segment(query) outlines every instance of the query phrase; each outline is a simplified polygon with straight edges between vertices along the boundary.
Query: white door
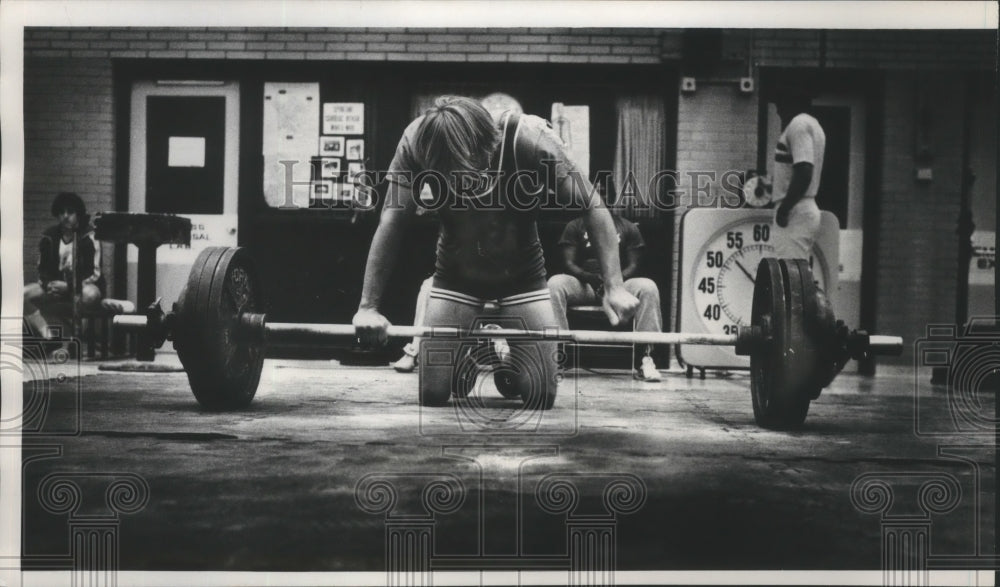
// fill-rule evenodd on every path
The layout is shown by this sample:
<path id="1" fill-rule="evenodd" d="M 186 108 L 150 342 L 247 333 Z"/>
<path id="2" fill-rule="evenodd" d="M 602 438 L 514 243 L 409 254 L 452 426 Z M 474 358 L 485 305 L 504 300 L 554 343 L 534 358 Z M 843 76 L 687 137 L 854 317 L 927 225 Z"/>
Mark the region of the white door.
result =
<path id="1" fill-rule="evenodd" d="M 192 222 L 191 246 L 161 245 L 157 251 L 156 296 L 161 298 L 164 309 L 169 310 L 187 279 L 189 270 L 199 252 L 207 246 L 236 246 L 238 239 L 238 222 L 239 85 L 233 82 L 176 81 L 172 82 L 138 82 L 133 85 L 131 100 L 131 139 L 129 193 L 129 210 L 134 212 L 167 213 L 190 218 Z M 136 270 L 139 250 L 133 245 L 128 246 L 128 298 L 135 301 L 137 289 Z"/>

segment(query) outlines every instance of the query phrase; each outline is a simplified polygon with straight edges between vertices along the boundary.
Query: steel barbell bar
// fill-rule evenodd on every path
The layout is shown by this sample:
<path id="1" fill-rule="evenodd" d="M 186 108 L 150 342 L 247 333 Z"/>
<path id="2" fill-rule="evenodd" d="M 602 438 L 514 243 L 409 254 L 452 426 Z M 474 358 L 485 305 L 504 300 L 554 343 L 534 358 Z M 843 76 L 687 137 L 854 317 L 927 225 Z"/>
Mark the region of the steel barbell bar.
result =
<path id="1" fill-rule="evenodd" d="M 392 325 L 387 328 L 387 338 L 507 338 L 574 342 L 584 344 L 621 344 L 738 346 L 741 334 L 725 335 L 701 333 L 582 330 L 562 330 L 557 328 L 540 330 L 500 328 L 459 329 L 455 327 Z M 342 343 L 356 338 L 355 326 L 348 324 L 298 323 L 266 322 L 266 314 L 248 313 L 240 317 L 242 336 L 255 336 L 250 330 L 263 327 L 263 342 L 276 344 L 309 342 L 332 344 Z M 900 354 L 904 340 L 899 336 L 868 335 L 869 350 L 876 355 Z M 113 325 L 124 331 L 136 332 L 144 330 L 149 326 L 150 320 L 146 315 L 118 315 L 113 318 Z M 747 332 L 746 344 L 753 345 L 755 333 Z"/>
<path id="2" fill-rule="evenodd" d="M 462 329 L 452 327 L 389 326 L 388 337 L 455 338 L 569 341 L 578 343 L 691 344 L 734 346 L 737 354 L 750 355 L 752 396 L 755 420 L 764 427 L 785 428 L 802 424 L 810 403 L 850 359 L 902 353 L 903 339 L 895 336 L 877 336 L 851 330 L 835 319 L 828 301 L 816 288 L 808 264 L 803 260 L 765 259 L 758 265 L 751 324 L 730 335 L 691 333 L 492 328 Z M 268 323 L 263 308 L 257 274 L 249 254 L 241 248 L 210 247 L 198 255 L 174 311 L 164 315 L 157 302 L 143 315 L 117 315 L 112 322 L 117 329 L 143 332 L 159 346 L 167 339 L 173 340 L 197 401 L 209 409 L 235 409 L 248 405 L 255 395 L 267 344 L 328 344 L 357 338 L 352 324 Z"/>
<path id="3" fill-rule="evenodd" d="M 570 341 L 580 343 L 687 344 L 736 345 L 738 335 L 722 335 L 681 333 L 546 329 L 542 330 L 499 328 L 460 329 L 455 327 L 392 325 L 387 330 L 388 338 L 430 338 L 434 337 L 451 338 L 507 338 Z M 242 336 L 256 336 L 252 330 L 263 328 L 263 342 L 276 344 L 309 342 L 335 344 L 356 338 L 355 327 L 350 324 L 298 323 L 267 322 L 264 314 L 246 313 L 240 317 Z M 120 315 L 113 318 L 114 326 L 132 332 L 146 329 L 150 321 L 146 315 Z"/>

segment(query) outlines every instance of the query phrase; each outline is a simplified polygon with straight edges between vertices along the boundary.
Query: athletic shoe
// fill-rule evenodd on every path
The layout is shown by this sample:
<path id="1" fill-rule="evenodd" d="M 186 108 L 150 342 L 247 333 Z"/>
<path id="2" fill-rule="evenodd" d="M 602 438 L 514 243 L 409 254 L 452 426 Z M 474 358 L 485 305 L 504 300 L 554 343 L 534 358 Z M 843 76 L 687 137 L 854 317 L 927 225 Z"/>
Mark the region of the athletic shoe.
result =
<path id="1" fill-rule="evenodd" d="M 645 356 L 642 360 L 639 368 L 635 370 L 634 377 L 639 380 L 651 382 L 661 381 L 661 375 L 657 368 L 651 356 Z"/>
<path id="2" fill-rule="evenodd" d="M 411 343 L 408 343 L 403 349 L 404 355 L 392 365 L 397 372 L 406 373 L 412 372 L 416 369 L 417 363 L 417 351 Z"/>

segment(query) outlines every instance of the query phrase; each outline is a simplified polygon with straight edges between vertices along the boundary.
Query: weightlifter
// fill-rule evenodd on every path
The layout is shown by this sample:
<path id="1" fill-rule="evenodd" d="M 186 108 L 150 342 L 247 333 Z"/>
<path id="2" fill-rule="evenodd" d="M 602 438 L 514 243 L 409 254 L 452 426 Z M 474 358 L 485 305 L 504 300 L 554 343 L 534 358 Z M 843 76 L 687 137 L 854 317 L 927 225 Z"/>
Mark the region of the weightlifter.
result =
<path id="1" fill-rule="evenodd" d="M 377 310 L 408 221 L 417 213 L 419 191 L 425 181 L 439 181 L 437 209 L 441 222 L 434 277 L 425 316 L 426 325 L 470 328 L 488 301 L 496 302 L 502 317 L 519 319 L 525 329 L 540 330 L 557 327 L 544 268 L 544 260 L 536 223 L 538 210 L 551 191 L 560 203 L 580 209 L 598 252 L 597 256 L 605 284 L 603 307 L 612 325 L 631 318 L 639 301 L 623 287 L 614 224 L 598 195 L 566 155 L 560 141 L 546 121 L 536 116 L 509 113 L 496 122 L 478 101 L 464 97 L 444 96 L 405 129 L 388 170 L 388 192 L 368 256 L 360 306 L 352 321 L 360 343 L 373 346 L 386 344 L 389 321 Z M 532 408 L 550 409 L 555 401 L 557 382 L 556 341 L 510 341 L 511 360 L 520 367 L 521 398 Z M 443 406 L 450 397 L 463 340 L 432 338 L 421 343 L 419 392 L 422 405 Z"/>

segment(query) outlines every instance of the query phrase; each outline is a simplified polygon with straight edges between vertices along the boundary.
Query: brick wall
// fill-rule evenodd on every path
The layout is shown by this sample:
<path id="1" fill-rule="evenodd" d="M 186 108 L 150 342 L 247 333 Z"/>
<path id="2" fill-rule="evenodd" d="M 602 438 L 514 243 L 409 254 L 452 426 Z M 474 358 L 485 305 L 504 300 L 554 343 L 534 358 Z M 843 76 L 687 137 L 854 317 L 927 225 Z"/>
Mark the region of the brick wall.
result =
<path id="1" fill-rule="evenodd" d="M 679 244 L 681 215 L 690 207 L 707 206 L 721 206 L 724 192 L 723 174 L 728 171 L 745 171 L 756 167 L 757 141 L 757 117 L 758 101 L 757 94 L 742 94 L 734 84 L 699 86 L 695 93 L 682 93 L 679 98 L 678 109 L 677 150 L 678 191 L 685 196 L 679 199 L 675 217 L 674 252 L 674 266 L 680 271 Z M 701 179 L 695 174 L 702 172 L 715 173 L 714 177 Z M 675 274 L 674 284 L 678 284 Z"/>
<path id="2" fill-rule="evenodd" d="M 753 31 L 753 53 L 757 66 L 789 66 L 874 69 L 994 69 L 996 61 L 996 31 L 827 30 L 773 30 L 769 31 Z"/>
<path id="3" fill-rule="evenodd" d="M 717 180 L 711 183 L 711 196 L 717 199 L 722 189 L 721 174 L 729 170 L 746 170 L 756 167 L 757 141 L 757 115 L 758 103 L 757 94 L 741 94 L 734 84 L 720 86 L 704 86 L 693 94 L 681 94 L 678 107 L 677 152 L 677 167 L 681 174 L 680 183 L 685 193 L 693 193 L 691 172 L 708 171 L 717 173 Z"/>
<path id="4" fill-rule="evenodd" d="M 486 29 L 376 29 L 372 28 L 312 29 L 275 29 L 215 28 L 211 29 L 143 28 L 91 28 L 29 29 L 25 31 L 25 54 L 34 57 L 196 59 L 401 61 L 598 63 L 617 64 L 660 62 L 660 32 L 653 29 L 582 29 L 560 28 Z"/>
<path id="5" fill-rule="evenodd" d="M 752 53 L 757 66 L 785 66 L 818 67 L 820 62 L 821 31 L 807 30 L 774 30 L 770 31 L 754 31 L 752 38 Z"/>
<path id="6" fill-rule="evenodd" d="M 24 180 L 24 276 L 26 281 L 37 279 L 37 246 L 40 233 L 55 221 L 49 213 L 54 194 L 63 191 L 74 191 L 82 197 L 90 213 L 113 209 L 113 191 L 114 157 L 111 64 L 108 59 L 74 58 L 37 58 L 32 56 L 25 60 L 24 93 L 25 171 Z M 103 247 L 105 256 L 104 269 L 110 283 L 112 244 Z"/>
<path id="7" fill-rule="evenodd" d="M 956 276 L 958 254 L 956 229 L 959 213 L 962 160 L 962 109 L 954 107 L 964 103 L 964 84 L 960 74 L 949 72 L 923 73 L 895 72 L 888 75 L 885 90 L 885 129 L 883 141 L 880 229 L 880 245 L 878 253 L 878 283 L 877 318 L 879 331 L 898 333 L 909 343 L 924 335 L 928 323 L 954 323 L 955 316 Z M 916 181 L 917 94 L 925 95 L 926 105 L 932 115 L 927 140 L 933 152 L 933 182 Z M 912 363 L 911 347 L 898 362 Z"/>

